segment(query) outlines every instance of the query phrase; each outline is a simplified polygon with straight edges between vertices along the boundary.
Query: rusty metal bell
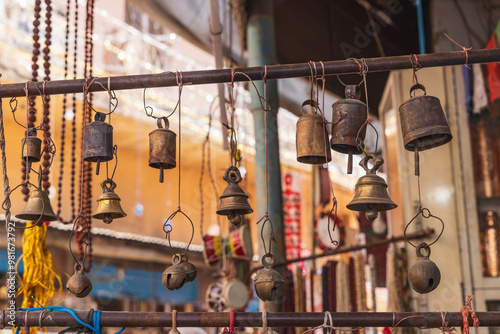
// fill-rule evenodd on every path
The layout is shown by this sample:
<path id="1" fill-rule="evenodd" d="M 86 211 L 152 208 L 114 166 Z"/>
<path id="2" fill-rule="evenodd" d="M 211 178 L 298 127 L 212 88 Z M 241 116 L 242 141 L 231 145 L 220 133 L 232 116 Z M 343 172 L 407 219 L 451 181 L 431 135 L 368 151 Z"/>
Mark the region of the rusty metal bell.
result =
<path id="1" fill-rule="evenodd" d="M 332 122 L 333 120 L 332 131 L 331 146 L 332 150 L 349 155 L 348 160 L 348 174 L 352 174 L 352 158 L 353 154 L 361 154 L 363 151 L 366 132 L 366 128 L 365 124 L 367 115 L 367 105 L 359 100 L 360 96 L 359 87 L 355 85 L 347 85 L 345 91 L 346 98 L 335 102 L 332 106 Z"/>
<path id="2" fill-rule="evenodd" d="M 362 176 L 357 182 L 355 189 L 355 193 L 353 198 L 349 204 L 347 204 L 347 208 L 354 211 L 366 212 L 366 217 L 371 220 L 378 218 L 378 212 L 395 209 L 397 206 L 390 198 L 387 191 L 387 185 L 384 179 L 376 175 L 376 172 L 383 163 L 383 159 L 376 157 L 372 154 L 369 154 L 361 160 L 360 165 L 366 171 L 366 175 Z M 370 159 L 373 159 L 373 166 L 370 170 L 367 164 Z"/>
<path id="3" fill-rule="evenodd" d="M 173 256 L 173 264 L 167 268 L 165 270 L 162 274 L 162 282 L 163 286 L 169 290 L 176 290 L 181 288 L 187 281 L 187 273 L 185 269 L 180 265 L 181 259 L 180 253 Z"/>
<path id="4" fill-rule="evenodd" d="M 265 254 L 262 259 L 262 263 L 265 268 L 258 270 L 253 279 L 256 295 L 263 301 L 275 301 L 281 298 L 283 294 L 284 290 L 284 280 L 282 276 L 276 271 L 272 269 L 272 265 L 273 265 L 275 261 L 275 257 L 271 254 Z M 267 258 L 271 258 L 271 262 L 266 261 Z"/>
<path id="5" fill-rule="evenodd" d="M 428 293 L 432 291 L 439 285 L 441 276 L 439 269 L 435 263 L 429 259 L 430 253 L 431 253 L 430 248 L 424 241 L 418 245 L 416 249 L 417 259 L 416 263 L 411 267 L 408 273 L 408 280 L 413 290 L 421 294 Z M 424 248 L 427 252 L 425 255 L 421 253 Z"/>
<path id="6" fill-rule="evenodd" d="M 318 108 L 317 102 L 310 100 L 306 100 L 302 105 L 301 111 L 304 106 L 309 105 L 312 112 L 307 113 L 302 115 L 297 122 L 296 129 L 296 141 L 297 161 L 302 163 L 311 164 L 324 164 L 331 161 L 331 150 L 328 144 L 328 134 L 323 116 L 317 112 Z"/>
<path id="7" fill-rule="evenodd" d="M 163 171 L 166 169 L 171 169 L 176 167 L 176 135 L 173 131 L 169 130 L 169 123 L 167 117 L 157 118 L 157 123 L 158 129 L 152 131 L 149 135 L 149 166 L 153 168 L 160 169 L 160 176 L 159 180 L 162 184 L 164 180 L 164 175 Z M 163 128 L 162 121 L 163 120 L 165 124 L 165 128 Z"/>
<path id="8" fill-rule="evenodd" d="M 37 137 L 37 132 L 35 128 L 29 128 L 27 131 L 27 137 L 22 139 L 22 160 L 28 163 L 29 169 L 33 162 L 39 162 L 41 158 L 41 152 L 42 140 Z"/>
<path id="9" fill-rule="evenodd" d="M 75 272 L 69 279 L 65 288 L 76 297 L 80 298 L 84 298 L 91 292 L 92 288 L 92 284 L 90 280 L 84 275 L 84 267 L 78 264 L 75 264 Z"/>
<path id="10" fill-rule="evenodd" d="M 53 211 L 48 194 L 42 190 L 42 169 L 40 165 L 39 169 L 38 182 L 38 189 L 33 190 L 29 197 L 25 206 L 21 212 L 14 217 L 24 220 L 33 221 L 37 226 L 41 226 L 45 221 L 54 221 L 59 220 L 57 216 Z"/>
<path id="11" fill-rule="evenodd" d="M 235 166 L 230 166 L 226 171 L 223 178 L 228 184 L 228 185 L 219 198 L 220 200 L 219 206 L 216 212 L 219 215 L 225 215 L 232 221 L 237 220 L 237 216 L 252 213 L 253 211 L 249 204 L 248 200 L 249 196 L 244 191 L 238 184 L 242 179 L 239 169 Z"/>
<path id="12" fill-rule="evenodd" d="M 99 176 L 100 162 L 105 162 L 113 159 L 113 127 L 109 124 L 105 122 L 106 115 L 96 111 L 94 121 L 84 126 L 83 157 L 84 161 L 97 162 L 96 173 Z"/>
<path id="13" fill-rule="evenodd" d="M 197 268 L 190 262 L 188 260 L 187 254 L 185 254 L 181 256 L 181 259 L 180 266 L 184 268 L 186 272 L 187 280 L 187 282 L 191 282 L 192 281 L 196 278 L 197 274 Z"/>
<path id="14" fill-rule="evenodd" d="M 113 219 L 125 217 L 126 214 L 121 207 L 120 202 L 120 197 L 113 192 L 116 187 L 116 183 L 111 179 L 107 179 L 100 184 L 103 190 L 103 194 L 99 198 L 97 201 L 98 202 L 98 206 L 95 212 L 91 217 L 98 219 L 103 220 L 103 222 L 108 224 L 112 222 Z"/>

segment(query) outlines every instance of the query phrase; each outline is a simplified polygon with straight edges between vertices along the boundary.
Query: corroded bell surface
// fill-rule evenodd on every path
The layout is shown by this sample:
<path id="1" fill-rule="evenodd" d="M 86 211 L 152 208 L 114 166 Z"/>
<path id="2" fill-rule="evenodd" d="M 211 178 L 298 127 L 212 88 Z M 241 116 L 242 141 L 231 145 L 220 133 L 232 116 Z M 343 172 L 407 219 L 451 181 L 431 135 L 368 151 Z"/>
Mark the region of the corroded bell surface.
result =
<path id="1" fill-rule="evenodd" d="M 411 267 L 408 273 L 408 280 L 413 290 L 417 292 L 422 294 L 431 292 L 439 285 L 441 276 L 440 271 L 436 264 L 429 259 L 430 253 L 430 247 L 426 243 L 422 243 L 417 246 L 416 252 L 417 254 L 417 260 L 415 264 Z M 427 252 L 425 255 L 421 253 L 424 248 Z"/>
<path id="2" fill-rule="evenodd" d="M 223 215 L 227 216 L 231 219 L 238 215 L 253 213 L 253 211 L 248 202 L 248 196 L 238 184 L 242 179 L 240 172 L 236 166 L 230 166 L 226 171 L 223 178 L 228 184 L 228 185 L 219 198 L 220 200 L 219 207 L 216 212 L 219 215 Z"/>
<path id="3" fill-rule="evenodd" d="M 116 187 L 116 183 L 110 179 L 107 179 L 100 184 L 103 190 L 103 194 L 99 198 L 97 201 L 98 202 L 98 206 L 95 212 L 91 217 L 98 219 L 103 220 L 103 222 L 108 224 L 112 222 L 113 219 L 125 217 L 126 213 L 122 209 L 120 203 L 120 197 L 113 192 Z"/>
<path id="4" fill-rule="evenodd" d="M 176 135 L 173 131 L 169 130 L 169 123 L 167 117 L 157 119 L 157 127 L 159 128 L 149 133 L 149 166 L 153 168 L 160 169 L 160 182 L 163 183 L 163 169 L 171 169 L 176 167 Z M 163 119 L 165 123 L 165 129 L 161 122 Z"/>
<path id="5" fill-rule="evenodd" d="M 331 150 L 328 144 L 328 135 L 323 116 L 319 113 L 316 112 L 318 106 L 316 102 L 311 100 L 307 100 L 302 104 L 302 108 L 307 105 L 311 105 L 310 109 L 315 109 L 314 112 L 303 114 L 297 122 L 296 135 L 296 141 L 297 161 L 302 163 L 311 164 L 324 164 L 331 161 Z"/>
<path id="6" fill-rule="evenodd" d="M 41 150 L 42 140 L 37 137 L 37 132 L 35 128 L 29 128 L 27 132 L 28 136 L 22 139 L 22 157 L 23 161 L 27 161 L 29 165 L 34 162 L 39 162 L 41 158 Z"/>
<path id="7" fill-rule="evenodd" d="M 355 193 L 353 198 L 349 204 L 347 204 L 347 208 L 354 211 L 366 212 L 366 217 L 371 220 L 378 218 L 378 212 L 395 209 L 397 206 L 390 198 L 387 191 L 387 185 L 384 179 L 376 175 L 376 172 L 383 163 L 383 159 L 375 157 L 372 153 L 361 160 L 360 164 L 366 172 L 367 174 L 359 179 L 355 187 Z M 367 164 L 370 159 L 374 159 L 373 166 L 370 170 L 367 165 Z"/>
<path id="8" fill-rule="evenodd" d="M 180 266 L 184 268 L 186 272 L 187 278 L 187 282 L 191 282 L 192 281 L 196 278 L 197 274 L 197 268 L 190 262 L 188 260 L 187 254 L 186 254 L 182 256 L 182 259 L 180 263 Z"/>
<path id="9" fill-rule="evenodd" d="M 187 281 L 187 275 L 186 271 L 180 264 L 181 258 L 179 254 L 173 255 L 173 264 L 167 268 L 162 274 L 162 282 L 163 286 L 169 290 L 176 290 L 181 288 Z"/>
<path id="10" fill-rule="evenodd" d="M 42 170 L 40 166 L 39 170 L 38 185 L 38 189 L 33 190 L 29 197 L 27 202 L 23 210 L 18 214 L 15 217 L 19 219 L 33 221 L 37 226 L 41 226 L 45 221 L 54 221 L 59 220 L 57 216 L 53 211 L 48 194 L 42 190 L 41 184 L 42 178 Z"/>
<path id="11" fill-rule="evenodd" d="M 98 176 L 99 172 L 99 166 L 100 162 L 109 161 L 113 159 L 113 127 L 104 121 L 106 117 L 104 113 L 97 112 L 95 115 L 95 121 L 85 125 L 84 130 L 83 159 L 86 161 L 97 162 L 96 173 Z"/>
<path id="12" fill-rule="evenodd" d="M 257 296 L 263 301 L 274 301 L 279 299 L 282 297 L 284 290 L 284 280 L 282 276 L 276 271 L 272 269 L 272 265 L 274 262 L 274 258 L 271 254 L 267 254 L 263 256 L 262 262 L 265 268 L 258 271 L 257 272 L 254 277 L 253 280 Z M 266 260 L 267 256 L 272 259 L 271 263 L 267 263 Z"/>
<path id="13" fill-rule="evenodd" d="M 79 298 L 83 298 L 87 296 L 91 292 L 92 288 L 92 284 L 90 280 L 84 275 L 84 268 L 78 264 L 75 264 L 75 273 L 70 278 L 67 283 L 66 287 L 68 291 L 74 295 Z"/>
<path id="14" fill-rule="evenodd" d="M 424 86 L 420 84 L 416 84 L 411 87 L 410 94 L 416 89 L 420 89 L 424 92 L 424 96 L 418 96 L 411 98 L 403 103 L 399 109 L 399 113 L 401 122 L 401 126 L 405 149 L 410 151 L 414 151 L 416 145 L 419 151 L 425 150 L 443 145 L 451 141 L 452 137 L 451 132 L 442 107 L 438 98 L 426 95 L 426 91 Z"/>

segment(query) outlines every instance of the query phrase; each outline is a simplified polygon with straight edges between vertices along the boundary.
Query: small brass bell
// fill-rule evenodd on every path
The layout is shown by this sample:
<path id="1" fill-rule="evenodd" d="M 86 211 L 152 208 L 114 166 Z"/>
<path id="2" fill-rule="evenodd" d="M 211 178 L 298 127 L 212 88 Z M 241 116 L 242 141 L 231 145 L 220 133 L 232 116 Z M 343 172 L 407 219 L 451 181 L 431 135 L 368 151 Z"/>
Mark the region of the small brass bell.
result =
<path id="1" fill-rule="evenodd" d="M 167 268 L 165 270 L 162 274 L 162 282 L 163 286 L 169 290 L 176 290 L 181 288 L 187 281 L 187 273 L 185 269 L 180 265 L 181 257 L 178 253 L 173 256 L 173 264 Z"/>
<path id="2" fill-rule="evenodd" d="M 236 216 L 246 214 L 252 213 L 253 211 L 248 202 L 249 197 L 238 184 L 242 179 L 240 172 L 236 166 L 230 166 L 226 171 L 223 178 L 228 184 L 228 185 L 219 198 L 220 200 L 219 207 L 216 213 L 219 215 L 225 215 L 232 221 L 237 221 Z"/>
<path id="3" fill-rule="evenodd" d="M 39 166 L 38 189 L 33 190 L 29 197 L 24 209 L 14 217 L 24 220 L 33 221 L 37 226 L 41 226 L 44 222 L 49 221 L 54 221 L 59 220 L 57 216 L 53 211 L 48 194 L 42 190 L 42 168 Z"/>
<path id="4" fill-rule="evenodd" d="M 410 88 L 410 97 L 412 92 L 418 89 L 423 91 L 425 95 L 413 97 L 406 101 L 400 106 L 399 111 L 402 132 L 404 144 L 406 150 L 415 152 L 415 174 L 419 176 L 418 157 L 418 151 L 422 151 L 446 144 L 452 140 L 452 135 L 442 107 L 438 98 L 426 95 L 426 91 L 424 86 L 417 83 Z"/>
<path id="5" fill-rule="evenodd" d="M 284 290 L 284 280 L 282 276 L 276 271 L 272 269 L 272 265 L 273 265 L 275 261 L 275 257 L 271 254 L 265 254 L 262 259 L 262 263 L 265 268 L 258 270 L 253 279 L 256 295 L 263 301 L 275 301 L 281 298 L 283 294 Z M 266 261 L 267 258 L 271 258 L 271 262 Z"/>
<path id="6" fill-rule="evenodd" d="M 378 216 L 378 212 L 395 209 L 397 206 L 390 198 L 387 192 L 387 185 L 384 179 L 376 175 L 376 172 L 383 163 L 383 159 L 376 157 L 372 154 L 369 154 L 361 160 L 360 164 L 367 173 L 359 179 L 355 187 L 355 193 L 354 197 L 348 205 L 347 203 L 347 208 L 354 211 L 366 212 L 366 217 L 370 220 L 375 220 Z M 373 159 L 373 166 L 370 170 L 367 164 L 370 159 Z"/>
<path id="7" fill-rule="evenodd" d="M 75 273 L 70 278 L 67 283 L 66 287 L 68 291 L 74 295 L 79 298 L 83 298 L 87 296 L 91 292 L 92 288 L 92 284 L 90 280 L 84 275 L 84 267 L 78 264 L 75 264 Z"/>
<path id="8" fill-rule="evenodd" d="M 187 282 L 191 282 L 192 281 L 196 278 L 197 274 L 197 268 L 190 262 L 188 260 L 187 254 L 185 254 L 181 256 L 182 259 L 180 263 L 180 266 L 184 268 L 186 272 L 187 278 Z"/>
<path id="9" fill-rule="evenodd" d="M 100 162 L 105 162 L 113 159 L 113 127 L 109 124 L 105 122 L 106 116 L 105 114 L 98 112 L 95 115 L 95 121 L 85 125 L 84 130 L 83 159 L 86 161 L 97 162 L 96 173 L 99 176 Z"/>
<path id="10" fill-rule="evenodd" d="M 103 190 L 103 194 L 99 198 L 97 201 L 98 202 L 98 206 L 95 212 L 91 217 L 98 219 L 103 220 L 103 222 L 108 224 L 112 222 L 113 219 L 125 217 L 126 213 L 122 209 L 120 203 L 120 197 L 113 192 L 116 187 L 116 183 L 111 179 L 107 179 L 100 184 Z"/>
<path id="11" fill-rule="evenodd" d="M 41 150 L 42 140 L 37 137 L 37 132 L 35 128 L 29 128 L 27 131 L 27 137 L 22 139 L 22 157 L 23 161 L 27 161 L 28 165 L 28 168 L 30 168 L 33 162 L 39 162 L 41 158 Z"/>
<path id="12" fill-rule="evenodd" d="M 169 130 L 169 123 L 167 117 L 157 118 L 157 127 L 159 128 L 149 133 L 149 166 L 153 168 L 160 169 L 160 183 L 163 183 L 164 179 L 164 169 L 171 169 L 176 167 L 176 135 L 173 131 Z M 165 121 L 165 128 L 163 128 L 161 121 Z"/>
<path id="13" fill-rule="evenodd" d="M 408 273 L 408 280 L 413 290 L 421 294 L 428 293 L 432 291 L 439 285 L 441 276 L 440 271 L 436 264 L 432 261 L 429 258 L 431 252 L 429 247 L 426 243 L 422 242 L 417 246 L 416 250 L 417 256 L 417 260 L 415 264 L 411 267 Z M 426 255 L 422 254 L 422 249 L 428 250 Z"/>
<path id="14" fill-rule="evenodd" d="M 331 148 L 335 151 L 346 154 L 348 154 L 348 168 L 347 173 L 352 174 L 352 159 L 353 154 L 361 154 L 363 151 L 365 135 L 366 135 L 366 126 L 363 126 L 366 120 L 367 114 L 367 105 L 359 100 L 360 96 L 359 87 L 355 85 L 347 85 L 345 91 L 346 98 L 335 102 L 332 106 L 332 119 L 334 123 L 332 126 L 332 131 Z"/>
<path id="15" fill-rule="evenodd" d="M 311 164 L 324 164 L 331 161 L 331 150 L 328 144 L 328 134 L 323 116 L 315 111 L 319 108 L 317 102 L 311 100 L 307 100 L 302 104 L 302 108 L 307 105 L 311 105 L 310 109 L 316 109 L 311 113 L 307 113 L 302 115 L 297 122 L 296 131 L 296 139 L 297 161 L 302 163 Z"/>

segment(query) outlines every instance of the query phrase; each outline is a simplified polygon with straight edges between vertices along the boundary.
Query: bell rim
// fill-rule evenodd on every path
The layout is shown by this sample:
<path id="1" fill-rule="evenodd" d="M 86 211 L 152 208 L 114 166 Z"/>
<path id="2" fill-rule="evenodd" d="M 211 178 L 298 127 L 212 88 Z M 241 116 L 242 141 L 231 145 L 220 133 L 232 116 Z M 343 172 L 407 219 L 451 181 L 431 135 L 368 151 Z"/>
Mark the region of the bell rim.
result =
<path id="1" fill-rule="evenodd" d="M 411 151 L 415 151 L 415 143 L 424 140 L 429 137 L 435 137 L 439 139 L 430 144 L 424 146 L 418 145 L 418 151 L 424 151 L 433 148 L 442 146 L 450 142 L 453 138 L 450 130 L 448 126 L 439 126 L 433 128 L 434 134 L 428 134 L 424 136 L 419 136 L 419 134 L 414 131 L 409 135 L 405 136 L 413 138 L 405 141 L 405 145 L 404 146 L 406 150 Z M 423 132 L 422 130 L 418 132 Z M 428 132 L 428 129 L 425 131 Z"/>
<path id="2" fill-rule="evenodd" d="M 364 208 L 368 205 L 365 203 L 350 203 L 346 205 L 347 208 L 352 211 L 362 212 L 373 211 L 382 212 L 391 210 L 395 209 L 399 206 L 391 200 L 391 202 L 372 204 L 371 203 L 372 207 L 368 209 L 369 208 Z M 366 199 L 367 203 L 370 200 L 379 200 L 379 198 L 371 197 L 373 198 L 367 197 L 362 198 Z"/>
<path id="3" fill-rule="evenodd" d="M 332 108 L 339 105 L 346 104 L 358 104 L 363 106 L 366 107 L 366 104 L 360 100 L 356 99 L 347 98 L 343 98 L 343 99 L 338 100 L 332 104 Z"/>
<path id="4" fill-rule="evenodd" d="M 359 154 L 363 153 L 363 150 L 360 150 L 357 145 L 353 145 L 343 144 L 333 143 L 333 140 L 330 146 L 331 146 L 332 151 L 333 150 L 340 153 L 347 154 L 351 153 L 355 155 L 359 155 Z M 348 151 L 351 149 L 351 152 Z M 364 141 L 364 138 L 360 138 L 363 139 Z"/>
<path id="5" fill-rule="evenodd" d="M 161 169 L 163 165 L 163 168 L 164 170 L 177 168 L 176 167 L 176 161 L 174 160 L 172 164 L 172 162 L 168 162 L 162 163 L 164 162 L 149 162 L 149 166 L 152 168 L 159 169 Z"/>
<path id="6" fill-rule="evenodd" d="M 332 159 L 331 154 L 329 155 L 327 155 L 326 160 L 324 155 L 309 155 L 297 156 L 297 161 L 301 163 L 315 165 L 321 165 L 332 161 Z M 313 162 L 309 160 L 311 159 L 315 159 L 314 161 L 317 159 L 319 162 Z M 319 161 L 320 160 L 321 158 L 321 161 Z"/>

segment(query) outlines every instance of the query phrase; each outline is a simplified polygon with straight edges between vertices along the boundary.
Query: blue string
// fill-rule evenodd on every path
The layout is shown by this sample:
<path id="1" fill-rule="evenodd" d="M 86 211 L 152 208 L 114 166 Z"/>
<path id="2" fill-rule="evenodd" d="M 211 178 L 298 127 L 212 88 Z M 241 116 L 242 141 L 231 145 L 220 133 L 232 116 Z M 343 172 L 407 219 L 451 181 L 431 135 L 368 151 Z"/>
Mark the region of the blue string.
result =
<path id="1" fill-rule="evenodd" d="M 41 311 L 46 309 L 55 311 L 56 312 L 64 312 L 68 313 L 73 316 L 75 320 L 83 326 L 91 330 L 97 334 L 102 334 L 102 327 L 100 326 L 101 314 L 101 310 L 94 311 L 93 316 L 93 326 L 86 323 L 79 319 L 74 310 L 65 307 L 59 306 L 46 306 L 48 307 L 26 308 L 19 308 L 20 311 Z M 120 334 L 125 330 L 125 326 L 122 329 L 114 334 Z M 20 327 L 17 327 L 16 334 L 20 334 Z"/>

